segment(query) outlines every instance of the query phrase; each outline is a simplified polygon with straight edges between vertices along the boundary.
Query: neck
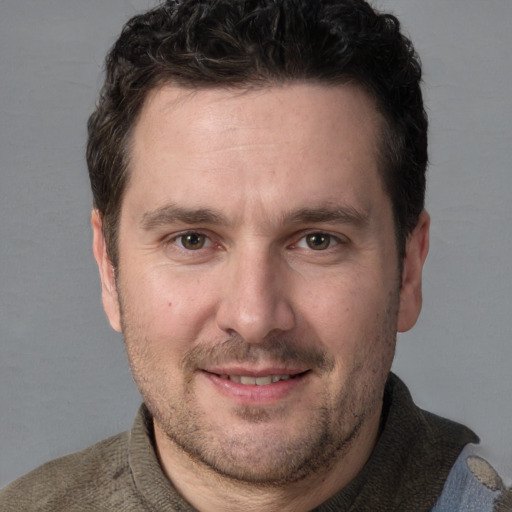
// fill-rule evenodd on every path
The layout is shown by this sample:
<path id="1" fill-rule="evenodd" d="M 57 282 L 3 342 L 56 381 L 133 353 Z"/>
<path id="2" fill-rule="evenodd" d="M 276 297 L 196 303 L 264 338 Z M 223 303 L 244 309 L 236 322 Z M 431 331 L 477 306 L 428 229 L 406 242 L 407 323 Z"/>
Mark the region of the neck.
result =
<path id="1" fill-rule="evenodd" d="M 180 494 L 193 506 L 201 512 L 224 512 L 225 510 L 249 512 L 271 512 L 277 510 L 281 512 L 306 512 L 313 509 L 340 491 L 350 483 L 362 469 L 368 460 L 378 438 L 380 418 L 380 408 L 375 415 L 364 423 L 351 444 L 331 465 L 320 472 L 313 473 L 298 482 L 281 486 L 259 485 L 237 481 L 219 474 L 214 469 L 191 457 L 172 441 L 155 424 L 155 437 L 159 460 L 166 475 Z"/>

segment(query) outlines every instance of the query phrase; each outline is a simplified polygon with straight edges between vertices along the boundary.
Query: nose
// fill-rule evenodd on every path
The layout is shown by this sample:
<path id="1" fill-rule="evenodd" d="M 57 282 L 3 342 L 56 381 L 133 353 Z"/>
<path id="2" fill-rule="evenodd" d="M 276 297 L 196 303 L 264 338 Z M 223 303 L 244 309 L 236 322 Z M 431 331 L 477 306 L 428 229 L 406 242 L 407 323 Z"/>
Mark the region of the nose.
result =
<path id="1" fill-rule="evenodd" d="M 217 311 L 217 326 L 228 334 L 238 334 L 248 343 L 261 343 L 268 335 L 291 330 L 295 325 L 295 316 L 290 299 L 292 292 L 284 263 L 279 261 L 279 257 L 273 257 L 268 251 L 258 250 L 248 250 L 232 256 L 226 266 L 223 287 L 222 299 Z"/>

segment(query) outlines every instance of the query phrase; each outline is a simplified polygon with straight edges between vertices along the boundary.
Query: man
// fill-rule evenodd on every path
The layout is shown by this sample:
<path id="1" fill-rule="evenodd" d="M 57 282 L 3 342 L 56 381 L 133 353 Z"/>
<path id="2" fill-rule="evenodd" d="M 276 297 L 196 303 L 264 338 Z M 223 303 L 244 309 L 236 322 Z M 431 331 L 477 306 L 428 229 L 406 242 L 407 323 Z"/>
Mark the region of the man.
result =
<path id="1" fill-rule="evenodd" d="M 212 1 L 169 1 L 157 9 L 129 21 L 107 59 L 107 76 L 97 109 L 90 118 L 87 157 L 93 193 L 93 250 L 100 272 L 104 307 L 113 329 L 123 332 L 132 372 L 144 400 L 131 432 L 122 434 L 81 452 L 49 463 L 5 489 L 0 500 L 0 510 L 262 510 L 266 511 L 353 510 L 508 510 L 510 497 L 492 468 L 468 447 L 478 439 L 469 429 L 416 409 L 404 384 L 390 372 L 397 332 L 412 329 L 421 309 L 421 272 L 428 250 L 429 216 L 424 210 L 427 128 L 420 87 L 421 70 L 411 44 L 400 32 L 398 21 L 357 0 L 303 1 L 296 0 Z"/>

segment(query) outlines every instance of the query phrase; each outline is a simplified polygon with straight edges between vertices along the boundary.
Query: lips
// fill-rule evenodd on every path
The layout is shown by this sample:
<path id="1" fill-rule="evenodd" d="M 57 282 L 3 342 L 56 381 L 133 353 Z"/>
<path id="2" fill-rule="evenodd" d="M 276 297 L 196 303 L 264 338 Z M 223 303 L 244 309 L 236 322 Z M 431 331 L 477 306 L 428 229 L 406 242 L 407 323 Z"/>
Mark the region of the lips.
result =
<path id="1" fill-rule="evenodd" d="M 206 379 L 220 394 L 241 405 L 258 406 L 270 406 L 288 398 L 299 391 L 309 381 L 308 377 L 312 371 L 295 368 L 277 367 L 269 368 L 225 367 L 202 369 L 201 373 Z"/>

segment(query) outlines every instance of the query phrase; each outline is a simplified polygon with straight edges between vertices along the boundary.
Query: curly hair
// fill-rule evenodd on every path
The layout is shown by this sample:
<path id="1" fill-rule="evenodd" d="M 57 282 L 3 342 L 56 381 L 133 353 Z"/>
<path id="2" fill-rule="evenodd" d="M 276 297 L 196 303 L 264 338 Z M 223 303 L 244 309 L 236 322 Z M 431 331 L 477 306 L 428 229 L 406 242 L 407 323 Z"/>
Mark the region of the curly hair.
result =
<path id="1" fill-rule="evenodd" d="M 400 23 L 393 15 L 376 12 L 365 0 L 168 0 L 158 7 L 128 21 L 106 58 L 106 76 L 96 108 L 88 122 L 87 161 L 93 194 L 94 206 L 100 213 L 109 256 L 114 266 L 118 263 L 117 244 L 119 216 L 123 194 L 129 178 L 130 136 L 149 92 L 160 85 L 171 84 L 191 89 L 213 87 L 236 88 L 262 87 L 298 81 L 308 81 L 329 85 L 351 82 L 358 84 L 372 97 L 385 122 L 380 141 L 380 167 L 385 188 L 392 201 L 399 254 L 403 258 L 407 237 L 413 229 L 424 206 L 428 124 L 421 93 L 421 66 L 410 40 L 400 32 Z"/>

